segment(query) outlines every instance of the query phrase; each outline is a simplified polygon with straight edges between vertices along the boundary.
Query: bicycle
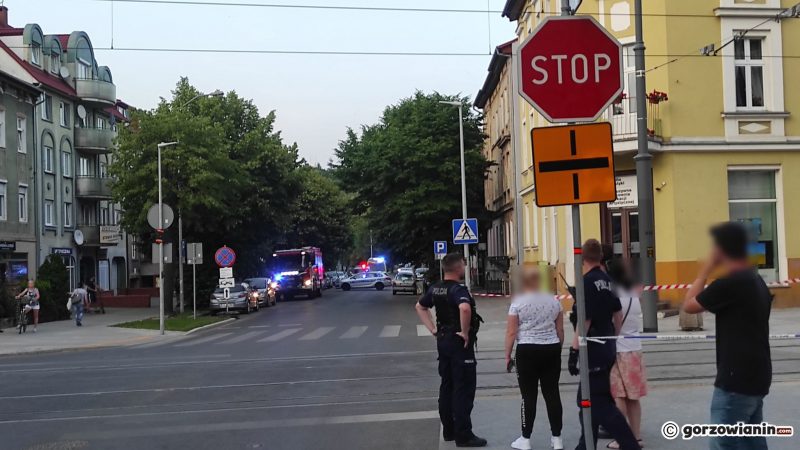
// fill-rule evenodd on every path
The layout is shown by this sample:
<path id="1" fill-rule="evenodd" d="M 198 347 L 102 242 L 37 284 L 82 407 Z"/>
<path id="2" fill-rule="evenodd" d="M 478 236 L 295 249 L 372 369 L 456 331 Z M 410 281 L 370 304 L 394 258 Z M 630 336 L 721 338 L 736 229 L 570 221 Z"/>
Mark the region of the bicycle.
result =
<path id="1" fill-rule="evenodd" d="M 27 328 L 28 312 L 32 310 L 29 304 L 20 299 L 17 299 L 17 309 L 18 313 L 17 320 L 17 324 L 18 334 L 25 333 Z"/>

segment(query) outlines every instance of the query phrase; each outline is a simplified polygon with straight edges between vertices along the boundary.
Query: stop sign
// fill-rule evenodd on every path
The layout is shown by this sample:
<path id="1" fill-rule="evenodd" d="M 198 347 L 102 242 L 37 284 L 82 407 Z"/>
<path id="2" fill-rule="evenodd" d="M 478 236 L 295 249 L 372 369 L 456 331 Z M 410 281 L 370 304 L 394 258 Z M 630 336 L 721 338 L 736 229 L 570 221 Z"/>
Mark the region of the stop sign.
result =
<path id="1" fill-rule="evenodd" d="M 623 89 L 622 48 L 620 43 L 591 16 L 567 17 L 553 16 L 546 19 L 536 28 L 520 46 L 518 70 L 520 94 L 525 98 L 550 122 L 584 122 L 596 120 L 609 105 L 621 95 Z"/>

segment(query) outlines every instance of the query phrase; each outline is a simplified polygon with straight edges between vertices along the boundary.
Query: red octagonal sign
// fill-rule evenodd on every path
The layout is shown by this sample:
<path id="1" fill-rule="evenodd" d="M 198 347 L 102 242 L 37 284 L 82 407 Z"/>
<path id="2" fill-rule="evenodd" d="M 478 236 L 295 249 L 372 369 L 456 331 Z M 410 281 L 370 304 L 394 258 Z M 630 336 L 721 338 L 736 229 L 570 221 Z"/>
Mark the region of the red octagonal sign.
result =
<path id="1" fill-rule="evenodd" d="M 519 91 L 549 122 L 586 122 L 596 120 L 609 105 L 621 95 L 623 88 L 622 45 L 591 16 L 559 17 L 554 16 L 544 20 L 521 45 L 519 51 Z"/>

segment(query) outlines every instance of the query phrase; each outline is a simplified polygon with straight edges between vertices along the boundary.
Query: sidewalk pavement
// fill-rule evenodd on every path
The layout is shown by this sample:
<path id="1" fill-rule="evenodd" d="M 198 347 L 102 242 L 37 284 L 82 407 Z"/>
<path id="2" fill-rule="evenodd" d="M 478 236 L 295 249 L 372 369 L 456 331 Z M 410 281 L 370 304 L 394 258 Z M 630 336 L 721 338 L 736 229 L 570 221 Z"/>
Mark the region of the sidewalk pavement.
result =
<path id="1" fill-rule="evenodd" d="M 153 308 L 106 308 L 106 314 L 85 314 L 82 327 L 77 327 L 73 319 L 39 324 L 37 333 L 33 333 L 33 325 L 29 325 L 26 333 L 19 334 L 15 328 L 6 328 L 0 336 L 0 355 L 6 355 L 94 348 L 143 344 L 160 338 L 159 331 L 114 327 L 110 325 L 158 316 L 158 310 Z M 173 332 L 166 332 L 171 335 L 182 335 L 185 333 Z"/>
<path id="2" fill-rule="evenodd" d="M 668 440 L 661 435 L 661 426 L 668 421 L 673 421 L 680 425 L 708 423 L 713 379 L 702 385 L 689 385 L 651 386 L 649 395 L 642 399 L 643 416 L 642 433 L 644 448 L 648 450 L 707 449 L 709 445 L 708 438 L 683 439 Z M 520 436 L 520 400 L 518 392 L 499 395 L 477 396 L 472 417 L 474 432 L 490 441 L 487 450 L 511 449 L 510 443 Z M 796 414 L 796 394 L 800 381 L 774 383 L 770 394 L 765 400 L 764 412 L 766 421 L 773 424 L 795 426 L 795 437 L 768 437 L 769 450 L 788 450 L 797 448 L 800 430 Z M 577 386 L 562 386 L 563 424 L 562 436 L 565 449 L 571 450 L 576 447 L 579 437 L 578 409 L 576 405 Z M 549 450 L 551 433 L 543 399 L 539 396 L 531 443 L 534 450 Z M 457 448 L 452 442 L 440 441 L 439 450 L 449 450 Z M 598 450 L 604 450 L 610 439 L 600 439 L 597 446 Z"/>

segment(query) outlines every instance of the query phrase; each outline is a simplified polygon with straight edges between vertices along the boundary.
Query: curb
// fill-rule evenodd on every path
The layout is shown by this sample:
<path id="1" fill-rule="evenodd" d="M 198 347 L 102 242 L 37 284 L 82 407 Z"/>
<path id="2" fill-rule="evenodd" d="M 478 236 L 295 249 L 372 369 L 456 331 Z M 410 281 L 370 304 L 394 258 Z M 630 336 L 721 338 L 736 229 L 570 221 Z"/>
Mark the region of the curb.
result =
<path id="1" fill-rule="evenodd" d="M 184 336 L 189 335 L 195 332 L 208 329 L 213 328 L 238 320 L 238 319 L 234 317 L 228 319 L 217 322 L 193 329 L 186 332 L 185 332 Z"/>

